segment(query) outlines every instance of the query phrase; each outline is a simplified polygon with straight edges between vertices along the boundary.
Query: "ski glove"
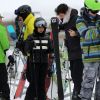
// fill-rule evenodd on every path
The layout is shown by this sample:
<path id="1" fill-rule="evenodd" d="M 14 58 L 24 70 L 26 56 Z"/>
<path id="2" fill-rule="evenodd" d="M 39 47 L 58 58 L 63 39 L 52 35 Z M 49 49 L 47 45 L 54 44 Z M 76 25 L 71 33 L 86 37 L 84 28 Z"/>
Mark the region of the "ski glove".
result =
<path id="1" fill-rule="evenodd" d="M 14 59 L 14 58 L 11 54 L 9 57 L 8 55 L 9 62 L 7 66 L 10 67 L 8 66 L 13 66 L 15 62 Z"/>

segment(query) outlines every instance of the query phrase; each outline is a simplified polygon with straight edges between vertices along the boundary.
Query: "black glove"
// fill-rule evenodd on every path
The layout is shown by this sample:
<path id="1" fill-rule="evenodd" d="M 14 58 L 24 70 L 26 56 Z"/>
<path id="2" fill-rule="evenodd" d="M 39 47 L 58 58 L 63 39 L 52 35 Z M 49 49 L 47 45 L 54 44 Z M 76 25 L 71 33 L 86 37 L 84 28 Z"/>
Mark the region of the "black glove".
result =
<path id="1" fill-rule="evenodd" d="M 64 28 L 64 24 L 59 24 L 59 30 L 66 30 Z"/>
<path id="2" fill-rule="evenodd" d="M 8 55 L 9 62 L 7 66 L 10 67 L 8 66 L 13 66 L 15 62 L 14 59 L 14 58 L 11 54 L 9 57 Z"/>

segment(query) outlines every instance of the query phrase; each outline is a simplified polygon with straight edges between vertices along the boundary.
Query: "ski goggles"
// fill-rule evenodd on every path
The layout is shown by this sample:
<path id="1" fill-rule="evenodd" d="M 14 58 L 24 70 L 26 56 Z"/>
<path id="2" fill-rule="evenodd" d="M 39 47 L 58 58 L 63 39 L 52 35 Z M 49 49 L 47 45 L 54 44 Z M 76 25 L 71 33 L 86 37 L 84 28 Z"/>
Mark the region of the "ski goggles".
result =
<path id="1" fill-rule="evenodd" d="M 43 20 L 41 21 L 36 22 L 35 26 L 38 27 L 47 27 L 47 25 L 45 21 Z"/>
<path id="2" fill-rule="evenodd" d="M 95 14 L 99 12 L 100 10 L 95 10 L 89 9 L 86 5 L 85 3 L 84 5 L 85 7 L 88 12 L 90 11 L 91 13 Z"/>
<path id="3" fill-rule="evenodd" d="M 96 11 L 90 10 L 89 11 L 94 14 L 95 14 L 99 12 L 99 10 L 94 10 Z"/>

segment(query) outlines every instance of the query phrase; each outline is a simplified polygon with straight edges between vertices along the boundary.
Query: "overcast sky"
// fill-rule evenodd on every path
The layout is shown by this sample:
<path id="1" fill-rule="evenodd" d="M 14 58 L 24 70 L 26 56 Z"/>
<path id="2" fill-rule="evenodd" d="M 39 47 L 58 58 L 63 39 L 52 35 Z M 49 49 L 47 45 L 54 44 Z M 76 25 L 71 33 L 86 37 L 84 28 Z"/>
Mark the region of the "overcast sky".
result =
<path id="1" fill-rule="evenodd" d="M 54 10 L 57 6 L 58 5 L 61 3 L 65 3 L 70 6 L 79 10 L 83 5 L 84 4 L 84 0 L 2 0 L 0 3 L 0 14 L 1 14 L 5 17 L 4 20 L 13 19 L 15 18 L 14 11 L 15 9 L 24 4 L 27 4 L 31 6 L 33 11 L 41 12 L 41 15 L 48 20 L 53 16 L 55 16 Z"/>

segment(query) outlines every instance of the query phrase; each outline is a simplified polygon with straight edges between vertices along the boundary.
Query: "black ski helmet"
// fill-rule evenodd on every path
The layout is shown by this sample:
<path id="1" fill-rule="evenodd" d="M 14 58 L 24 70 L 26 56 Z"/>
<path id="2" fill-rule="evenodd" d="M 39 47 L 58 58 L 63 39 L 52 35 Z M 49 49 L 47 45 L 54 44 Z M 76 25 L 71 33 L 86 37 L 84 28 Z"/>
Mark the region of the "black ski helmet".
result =
<path id="1" fill-rule="evenodd" d="M 34 26 L 35 28 L 42 27 L 46 28 L 47 27 L 47 23 L 46 23 L 45 19 L 44 19 L 41 17 L 38 18 L 37 17 L 34 23 Z"/>
<path id="2" fill-rule="evenodd" d="M 24 5 L 20 6 L 17 10 L 16 8 L 15 13 L 17 16 L 21 16 L 23 19 L 24 21 L 25 19 L 32 11 L 30 6 L 28 5 Z"/>

